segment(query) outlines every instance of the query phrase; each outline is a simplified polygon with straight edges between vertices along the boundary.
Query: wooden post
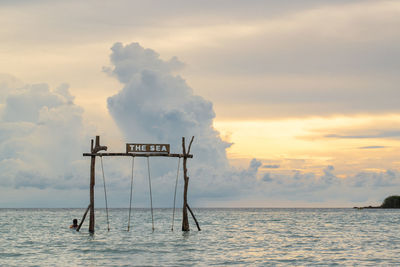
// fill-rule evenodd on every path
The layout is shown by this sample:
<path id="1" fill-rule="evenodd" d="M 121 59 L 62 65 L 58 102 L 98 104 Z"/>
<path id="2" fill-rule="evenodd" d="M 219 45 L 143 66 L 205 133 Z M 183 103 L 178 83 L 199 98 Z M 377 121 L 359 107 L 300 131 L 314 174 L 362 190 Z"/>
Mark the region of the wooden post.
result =
<path id="1" fill-rule="evenodd" d="M 90 178 L 90 205 L 89 226 L 89 231 L 90 233 L 94 233 L 95 223 L 94 202 L 94 196 L 95 176 L 95 164 L 96 156 L 91 156 Z M 100 137 L 96 135 L 95 147 L 93 147 L 93 140 L 91 140 L 91 151 L 92 153 L 96 153 L 99 151 L 103 150 L 107 150 L 107 146 L 100 146 Z"/>
<path id="2" fill-rule="evenodd" d="M 187 160 L 194 137 L 195 136 L 193 136 L 188 147 L 188 151 L 186 152 L 185 142 L 185 138 L 183 136 L 182 138 L 183 158 L 183 163 L 184 183 L 184 187 L 183 212 L 182 227 L 182 231 L 190 231 L 187 208 L 188 207 L 187 202 L 187 192 L 188 188 L 189 178 L 187 174 Z"/>
<path id="3" fill-rule="evenodd" d="M 91 156 L 90 178 L 90 206 L 89 225 L 89 231 L 90 233 L 94 233 L 95 220 L 94 205 L 94 196 L 95 176 L 95 164 L 96 156 Z"/>
<path id="4" fill-rule="evenodd" d="M 185 139 L 186 138 L 182 137 L 183 158 L 183 165 L 184 181 L 184 185 L 183 212 L 182 227 L 182 231 L 190 231 L 188 219 L 187 208 L 187 197 L 188 183 L 187 170 L 186 166 L 187 160 L 186 156 Z"/>
<path id="5" fill-rule="evenodd" d="M 197 220 L 193 212 L 188 204 L 187 203 L 187 207 L 193 218 L 196 224 L 198 231 L 201 231 L 201 229 Z"/>
<path id="6" fill-rule="evenodd" d="M 75 230 L 78 231 L 79 231 L 84 222 L 84 221 L 89 210 L 91 206 L 90 203 L 86 210 L 77 229 Z"/>

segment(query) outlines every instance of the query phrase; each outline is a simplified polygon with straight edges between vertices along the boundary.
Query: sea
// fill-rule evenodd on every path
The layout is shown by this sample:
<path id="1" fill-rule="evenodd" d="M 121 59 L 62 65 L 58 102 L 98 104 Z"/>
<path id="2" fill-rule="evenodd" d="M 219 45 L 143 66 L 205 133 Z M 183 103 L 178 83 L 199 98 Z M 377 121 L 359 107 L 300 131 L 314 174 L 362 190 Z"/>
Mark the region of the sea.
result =
<path id="1" fill-rule="evenodd" d="M 370 209 L 275 209 L 249 208 L 217 209 L 200 208 L 193 209 L 202 231 L 197 230 L 194 221 L 190 218 L 191 232 L 181 232 L 182 210 L 176 210 L 175 220 L 172 224 L 173 209 L 154 209 L 154 232 L 152 228 L 151 209 L 133 209 L 131 215 L 131 230 L 127 231 L 129 209 L 109 209 L 109 232 L 108 229 L 106 209 L 96 209 L 96 225 L 94 234 L 88 234 L 88 220 L 83 225 L 80 232 L 68 228 L 74 218 L 81 219 L 85 209 L 0 209 L 0 266 L 234 266 L 400 266 L 400 210 Z"/>

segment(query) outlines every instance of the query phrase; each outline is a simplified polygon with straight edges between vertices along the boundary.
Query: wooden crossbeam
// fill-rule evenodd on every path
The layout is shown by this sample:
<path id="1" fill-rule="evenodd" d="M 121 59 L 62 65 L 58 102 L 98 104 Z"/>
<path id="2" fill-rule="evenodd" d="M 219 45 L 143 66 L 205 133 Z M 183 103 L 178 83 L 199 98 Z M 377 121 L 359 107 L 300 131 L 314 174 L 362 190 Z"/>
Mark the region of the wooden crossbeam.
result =
<path id="1" fill-rule="evenodd" d="M 191 154 L 183 155 L 185 154 L 181 154 L 169 153 L 171 154 L 163 153 L 83 153 L 83 156 L 120 156 L 139 157 L 155 157 L 153 156 L 160 157 L 176 157 L 181 158 L 185 157 L 189 158 L 193 158 L 193 155 Z"/>

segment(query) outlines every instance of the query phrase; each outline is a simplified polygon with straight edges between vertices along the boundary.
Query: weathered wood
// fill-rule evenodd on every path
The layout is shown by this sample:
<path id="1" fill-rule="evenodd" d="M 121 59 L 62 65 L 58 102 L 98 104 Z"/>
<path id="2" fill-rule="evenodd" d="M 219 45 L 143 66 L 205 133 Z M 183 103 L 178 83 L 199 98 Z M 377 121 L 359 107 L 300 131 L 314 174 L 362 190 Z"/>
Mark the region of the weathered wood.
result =
<path id="1" fill-rule="evenodd" d="M 189 223 L 188 219 L 187 208 L 187 194 L 189 178 L 187 175 L 187 170 L 186 165 L 187 161 L 186 152 L 185 141 L 185 137 L 182 137 L 182 142 L 183 156 L 184 154 L 183 161 L 183 165 L 184 181 L 183 208 L 182 228 L 182 231 L 190 231 Z"/>
<path id="2" fill-rule="evenodd" d="M 95 176 L 95 163 L 96 157 L 94 156 L 91 157 L 90 177 L 90 206 L 89 225 L 89 231 L 90 233 L 94 233 L 95 220 L 94 207 L 94 196 Z"/>
<path id="3" fill-rule="evenodd" d="M 193 135 L 189 144 L 187 154 L 190 154 L 190 150 L 194 139 L 194 137 Z"/>
<path id="4" fill-rule="evenodd" d="M 193 158 L 193 155 L 189 153 L 195 136 L 192 137 L 186 153 L 185 140 L 184 136 L 182 139 L 182 145 L 183 153 L 179 154 L 160 152 L 147 152 L 147 147 L 145 152 L 130 152 L 127 146 L 127 153 L 97 153 L 102 150 L 107 150 L 107 146 L 100 146 L 100 137 L 96 135 L 95 144 L 93 146 L 93 138 L 91 141 L 91 153 L 83 153 L 83 156 L 87 156 L 91 157 L 90 176 L 90 203 L 89 207 L 90 213 L 89 232 L 94 233 L 95 224 L 94 203 L 94 196 L 95 174 L 95 161 L 97 156 L 103 157 L 104 156 L 118 156 L 141 157 L 174 157 L 183 158 L 184 188 L 183 218 L 182 223 L 182 231 L 189 231 L 189 224 L 187 210 L 188 208 L 194 219 L 199 230 L 200 228 L 196 219 L 190 208 L 187 204 L 187 194 L 188 188 L 189 178 L 187 174 L 187 158 Z"/>
<path id="5" fill-rule="evenodd" d="M 90 206 L 89 227 L 89 231 L 90 233 L 94 233 L 95 223 L 94 200 L 94 196 L 95 176 L 95 165 L 96 155 L 91 155 L 90 179 Z M 91 143 L 91 147 L 92 149 L 91 154 L 95 154 L 99 151 L 103 150 L 107 150 L 107 146 L 101 146 L 100 143 L 100 137 L 96 136 L 95 146 L 93 149 L 93 139 Z"/>
<path id="6" fill-rule="evenodd" d="M 79 225 L 76 230 L 77 231 L 79 231 L 81 227 L 82 226 L 88 212 L 91 206 L 90 204 L 89 204 L 83 216 Z"/>
<path id="7" fill-rule="evenodd" d="M 187 202 L 187 195 L 189 180 L 189 178 L 187 174 L 187 158 L 189 158 L 190 149 L 194 139 L 194 136 L 192 136 L 191 140 L 188 147 L 187 152 L 186 151 L 185 143 L 185 139 L 186 138 L 182 137 L 183 160 L 183 165 L 184 189 L 183 212 L 182 227 L 182 231 L 190 231 L 189 221 L 188 220 L 187 209 L 189 208 Z M 192 216 L 194 216 L 193 213 Z M 197 221 L 196 224 L 198 224 Z"/>
<path id="8" fill-rule="evenodd" d="M 188 204 L 187 203 L 187 207 L 193 218 L 196 224 L 198 231 L 201 231 L 199 224 L 193 212 Z"/>
<path id="9" fill-rule="evenodd" d="M 182 227 L 182 231 L 190 231 L 189 220 L 188 222 L 187 204 L 187 194 L 188 188 L 189 178 L 187 175 L 184 179 L 184 205 L 183 212 Z M 184 157 L 184 163 L 182 164 L 185 164 L 186 159 Z"/>
<path id="10" fill-rule="evenodd" d="M 120 156 L 139 157 L 155 157 L 153 156 L 160 157 L 174 157 L 183 158 L 184 156 L 183 154 L 179 154 L 173 153 L 169 154 L 163 153 L 83 153 L 83 156 Z M 187 154 L 186 157 L 189 158 L 193 158 L 193 155 L 191 154 Z"/>

